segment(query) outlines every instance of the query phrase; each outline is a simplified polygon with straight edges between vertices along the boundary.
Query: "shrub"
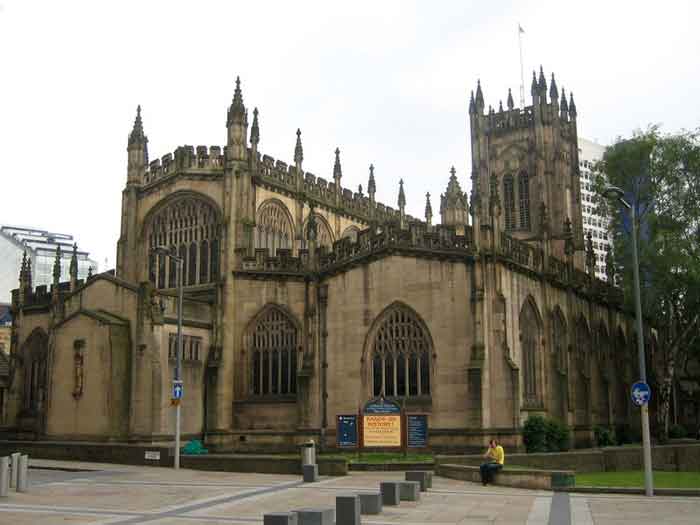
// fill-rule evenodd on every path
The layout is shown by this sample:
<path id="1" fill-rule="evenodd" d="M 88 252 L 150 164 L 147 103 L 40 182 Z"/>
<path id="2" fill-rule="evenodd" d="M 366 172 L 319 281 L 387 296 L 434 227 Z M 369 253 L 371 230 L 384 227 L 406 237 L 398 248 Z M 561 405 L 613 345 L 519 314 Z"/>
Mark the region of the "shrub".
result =
<path id="1" fill-rule="evenodd" d="M 594 428 L 595 443 L 599 447 L 606 447 L 613 446 L 617 445 L 613 431 L 610 428 L 598 426 Z"/>
<path id="2" fill-rule="evenodd" d="M 548 418 L 539 415 L 529 416 L 525 422 L 523 428 L 523 439 L 527 453 L 544 452 L 555 452 L 568 450 L 569 446 L 569 431 L 565 424 L 557 420 Z"/>
<path id="3" fill-rule="evenodd" d="M 569 430 L 565 423 L 555 419 L 546 419 L 546 439 L 548 451 L 556 452 L 569 450 Z"/>
<path id="4" fill-rule="evenodd" d="M 669 433 L 669 437 L 673 439 L 679 439 L 686 438 L 688 434 L 686 428 L 682 425 L 678 424 L 670 425 Z"/>

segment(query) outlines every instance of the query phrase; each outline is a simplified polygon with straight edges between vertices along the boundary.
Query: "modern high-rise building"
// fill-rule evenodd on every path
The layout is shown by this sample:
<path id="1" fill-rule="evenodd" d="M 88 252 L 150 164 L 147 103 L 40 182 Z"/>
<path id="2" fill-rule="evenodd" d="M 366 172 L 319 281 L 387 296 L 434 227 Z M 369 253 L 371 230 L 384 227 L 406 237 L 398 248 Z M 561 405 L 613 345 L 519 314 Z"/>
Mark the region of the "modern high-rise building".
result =
<path id="1" fill-rule="evenodd" d="M 50 286 L 53 281 L 52 273 L 56 254 L 57 247 L 60 246 L 62 263 L 60 280 L 64 281 L 69 278 L 69 269 L 75 241 L 72 235 L 57 233 L 39 229 L 9 226 L 0 226 L 0 302 L 11 302 L 11 289 L 17 287 L 22 259 L 25 252 L 31 264 L 32 281 L 35 286 L 45 285 Z M 83 279 L 87 276 L 91 267 L 94 274 L 98 272 L 98 263 L 94 260 L 90 259 L 87 251 L 77 250 L 78 266 L 78 278 Z"/>
<path id="2" fill-rule="evenodd" d="M 610 218 L 601 212 L 594 189 L 594 184 L 597 173 L 594 172 L 594 166 L 597 161 L 601 160 L 606 148 L 602 145 L 579 137 L 578 141 L 580 178 L 582 206 L 582 214 L 584 235 L 587 239 L 589 231 L 591 233 L 594 251 L 596 258 L 595 276 L 602 280 L 607 280 L 606 267 L 606 255 L 612 248 L 612 237 L 609 231 Z"/>

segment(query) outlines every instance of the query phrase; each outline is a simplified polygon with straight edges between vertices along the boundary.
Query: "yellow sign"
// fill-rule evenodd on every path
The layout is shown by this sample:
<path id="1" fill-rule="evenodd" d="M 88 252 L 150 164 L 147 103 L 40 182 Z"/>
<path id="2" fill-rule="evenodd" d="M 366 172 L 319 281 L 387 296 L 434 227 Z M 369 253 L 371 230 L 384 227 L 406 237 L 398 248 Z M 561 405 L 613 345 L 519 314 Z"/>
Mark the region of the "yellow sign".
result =
<path id="1" fill-rule="evenodd" d="M 401 416 L 398 413 L 389 415 L 363 415 L 363 443 L 365 447 L 400 447 L 402 442 L 401 437 Z"/>

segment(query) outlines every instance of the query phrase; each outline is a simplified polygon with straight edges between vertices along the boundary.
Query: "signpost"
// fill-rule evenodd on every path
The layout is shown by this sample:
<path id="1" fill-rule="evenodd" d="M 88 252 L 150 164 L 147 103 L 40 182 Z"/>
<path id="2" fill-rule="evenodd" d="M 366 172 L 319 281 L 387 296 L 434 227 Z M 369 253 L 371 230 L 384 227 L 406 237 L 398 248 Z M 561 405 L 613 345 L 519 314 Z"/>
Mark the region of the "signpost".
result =
<path id="1" fill-rule="evenodd" d="M 427 448 L 428 444 L 428 418 L 427 414 L 406 414 L 407 438 L 407 448 Z"/>
<path id="2" fill-rule="evenodd" d="M 365 405 L 362 416 L 363 447 L 402 447 L 402 422 L 401 409 L 398 404 L 388 401 L 382 398 L 371 401 Z"/>
<path id="3" fill-rule="evenodd" d="M 350 415 L 337 415 L 336 426 L 336 443 L 339 448 L 356 448 L 358 445 L 358 438 L 357 415 L 352 414 Z"/>
<path id="4" fill-rule="evenodd" d="M 648 384 L 644 382 L 640 381 L 633 384 L 631 388 L 631 397 L 633 404 L 639 407 L 645 406 L 649 403 L 651 396 L 651 390 Z"/>

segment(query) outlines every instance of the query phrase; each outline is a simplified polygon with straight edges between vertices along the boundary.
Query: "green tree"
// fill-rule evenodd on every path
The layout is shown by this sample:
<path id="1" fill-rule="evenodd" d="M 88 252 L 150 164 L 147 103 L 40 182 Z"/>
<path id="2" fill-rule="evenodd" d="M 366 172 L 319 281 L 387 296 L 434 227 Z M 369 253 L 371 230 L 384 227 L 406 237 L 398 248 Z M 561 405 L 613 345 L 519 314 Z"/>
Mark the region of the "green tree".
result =
<path id="1" fill-rule="evenodd" d="M 668 437 L 671 393 L 676 373 L 687 357 L 700 348 L 700 165 L 700 131 L 662 134 L 657 126 L 644 131 L 636 132 L 631 139 L 619 140 L 607 149 L 597 168 L 613 186 L 621 187 L 637 210 L 640 224 L 639 252 L 642 305 L 647 327 L 655 327 L 658 337 L 652 356 L 647 344 L 647 369 L 657 397 L 657 427 L 660 439 Z M 599 176 L 596 183 L 600 206 L 606 209 L 612 218 L 611 227 L 614 243 L 614 262 L 620 273 L 619 277 L 629 308 L 633 303 L 633 288 L 630 219 L 619 211 L 619 206 L 602 198 L 604 176 Z"/>

